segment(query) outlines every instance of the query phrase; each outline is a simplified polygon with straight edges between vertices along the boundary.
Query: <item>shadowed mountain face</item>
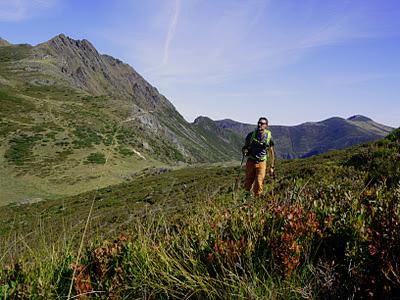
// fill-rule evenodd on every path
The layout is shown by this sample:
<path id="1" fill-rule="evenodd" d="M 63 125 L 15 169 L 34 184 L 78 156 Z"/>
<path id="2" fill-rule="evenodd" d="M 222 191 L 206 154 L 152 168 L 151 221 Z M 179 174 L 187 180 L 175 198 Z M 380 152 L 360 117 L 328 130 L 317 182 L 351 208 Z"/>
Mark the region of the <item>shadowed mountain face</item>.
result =
<path id="1" fill-rule="evenodd" d="M 335 149 L 342 149 L 357 144 L 377 140 L 387 135 L 393 128 L 377 123 L 370 119 L 364 116 L 357 115 L 346 119 L 335 117 L 319 122 L 309 122 L 294 126 L 279 126 L 273 125 L 268 128 L 272 131 L 277 157 L 286 159 L 291 158 L 302 158 L 311 156 Z M 255 129 L 256 125 L 246 124 L 227 119 L 225 120 L 215 121 L 215 126 L 221 129 L 229 130 L 243 137 L 248 133 Z"/>

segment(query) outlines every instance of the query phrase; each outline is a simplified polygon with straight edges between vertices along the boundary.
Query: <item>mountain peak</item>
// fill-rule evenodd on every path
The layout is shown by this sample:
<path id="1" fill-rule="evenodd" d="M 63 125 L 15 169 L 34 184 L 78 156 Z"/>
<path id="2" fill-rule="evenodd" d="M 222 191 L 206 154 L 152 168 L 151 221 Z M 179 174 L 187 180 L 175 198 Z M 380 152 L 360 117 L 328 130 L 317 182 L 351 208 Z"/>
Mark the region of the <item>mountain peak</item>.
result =
<path id="1" fill-rule="evenodd" d="M 212 122 L 214 121 L 210 118 L 206 116 L 198 116 L 194 121 L 193 123 L 195 124 L 199 124 Z"/>
<path id="2" fill-rule="evenodd" d="M 360 121 L 362 122 L 373 121 L 373 120 L 369 118 L 362 115 L 354 115 L 350 117 L 346 120 L 353 121 Z"/>
<path id="3" fill-rule="evenodd" d="M 70 38 L 63 33 L 61 33 L 59 34 L 52 38 L 52 39 L 61 38 L 61 39 Z"/>
<path id="4" fill-rule="evenodd" d="M 69 37 L 62 33 L 61 33 L 57 35 L 52 38 L 45 43 L 48 43 L 52 41 L 59 41 L 64 42 L 68 40 L 73 40 L 73 39 Z"/>
<path id="5" fill-rule="evenodd" d="M 240 122 L 227 118 L 224 119 L 218 120 L 215 122 L 226 123 L 233 124 L 238 123 Z"/>
<path id="6" fill-rule="evenodd" d="M 95 48 L 89 41 L 85 39 L 81 40 L 76 40 L 62 33 L 61 33 L 52 38 L 43 44 L 46 44 L 58 50 L 60 50 L 66 48 L 78 48 L 83 50 L 87 50 L 96 54 L 98 54 L 97 50 Z"/>
<path id="7" fill-rule="evenodd" d="M 12 44 L 10 43 L 6 40 L 0 37 L 0 46 L 8 46 Z"/>

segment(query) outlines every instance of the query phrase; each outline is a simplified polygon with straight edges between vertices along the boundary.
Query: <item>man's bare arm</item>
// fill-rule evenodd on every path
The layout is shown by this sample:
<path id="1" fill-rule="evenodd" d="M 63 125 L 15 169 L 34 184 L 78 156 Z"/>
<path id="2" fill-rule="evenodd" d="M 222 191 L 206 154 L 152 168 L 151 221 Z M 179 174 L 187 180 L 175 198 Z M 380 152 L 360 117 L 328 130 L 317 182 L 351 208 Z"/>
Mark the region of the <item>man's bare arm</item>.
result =
<path id="1" fill-rule="evenodd" d="M 274 168 L 275 161 L 275 157 L 274 148 L 273 146 L 269 148 L 270 163 L 270 167 L 273 168 Z"/>
<path id="2" fill-rule="evenodd" d="M 274 167 L 275 159 L 274 148 L 271 146 L 268 151 L 269 151 L 270 162 L 270 166 L 269 171 L 270 176 L 274 178 L 275 174 L 274 176 Z"/>

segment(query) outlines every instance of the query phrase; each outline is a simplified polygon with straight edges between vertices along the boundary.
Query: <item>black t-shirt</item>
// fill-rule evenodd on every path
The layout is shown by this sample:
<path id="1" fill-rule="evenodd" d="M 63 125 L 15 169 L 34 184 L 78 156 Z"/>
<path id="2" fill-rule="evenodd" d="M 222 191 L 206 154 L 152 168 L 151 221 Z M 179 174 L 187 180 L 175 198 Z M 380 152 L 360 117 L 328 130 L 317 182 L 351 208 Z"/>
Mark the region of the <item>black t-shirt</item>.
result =
<path id="1" fill-rule="evenodd" d="M 249 152 L 248 151 L 248 156 L 253 159 L 256 160 L 263 160 L 267 154 L 267 149 L 274 146 L 274 142 L 273 141 L 271 136 L 271 138 L 268 145 L 264 142 L 264 144 L 261 140 L 260 143 L 254 142 L 253 143 L 252 137 L 254 133 L 255 132 L 250 132 L 246 137 L 246 139 L 244 148 L 247 148 Z"/>

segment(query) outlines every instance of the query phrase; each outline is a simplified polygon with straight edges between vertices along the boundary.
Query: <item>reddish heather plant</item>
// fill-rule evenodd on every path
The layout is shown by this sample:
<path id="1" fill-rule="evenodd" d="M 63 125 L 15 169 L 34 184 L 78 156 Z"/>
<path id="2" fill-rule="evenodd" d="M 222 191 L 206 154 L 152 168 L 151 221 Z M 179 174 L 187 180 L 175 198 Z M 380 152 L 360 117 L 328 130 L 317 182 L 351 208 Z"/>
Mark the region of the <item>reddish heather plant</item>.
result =
<path id="1" fill-rule="evenodd" d="M 295 205 L 283 205 L 274 207 L 273 212 L 274 210 L 276 216 L 281 222 L 282 226 L 278 230 L 278 235 L 275 239 L 271 241 L 271 245 L 273 254 L 278 260 L 283 267 L 284 276 L 289 277 L 300 263 L 302 252 L 306 244 L 315 236 L 321 235 L 321 229 L 315 213 L 310 212 L 306 212 L 302 206 L 297 204 Z"/>
<path id="2" fill-rule="evenodd" d="M 120 254 L 122 249 L 125 245 L 127 241 L 127 236 L 121 235 L 120 237 L 112 242 L 108 241 L 104 242 L 102 247 L 99 247 L 94 250 L 92 254 L 93 268 L 95 272 L 95 276 L 101 280 L 106 276 L 106 273 L 110 271 L 110 265 Z M 117 274 L 123 273 L 120 267 L 116 267 L 113 271 Z"/>
<path id="3" fill-rule="evenodd" d="M 87 267 L 85 265 L 73 263 L 70 266 L 73 271 L 75 271 L 74 285 L 75 291 L 79 296 L 80 299 L 86 299 L 86 294 L 92 291 L 91 281 L 90 276 L 86 271 L 87 271 Z"/>
<path id="4" fill-rule="evenodd" d="M 213 252 L 208 254 L 207 259 L 209 262 L 213 262 L 217 257 L 222 262 L 226 264 L 231 264 L 229 265 L 235 264 L 244 253 L 246 249 L 246 240 L 244 236 L 241 236 L 239 240 L 225 240 L 217 239 L 214 243 L 213 247 Z"/>

